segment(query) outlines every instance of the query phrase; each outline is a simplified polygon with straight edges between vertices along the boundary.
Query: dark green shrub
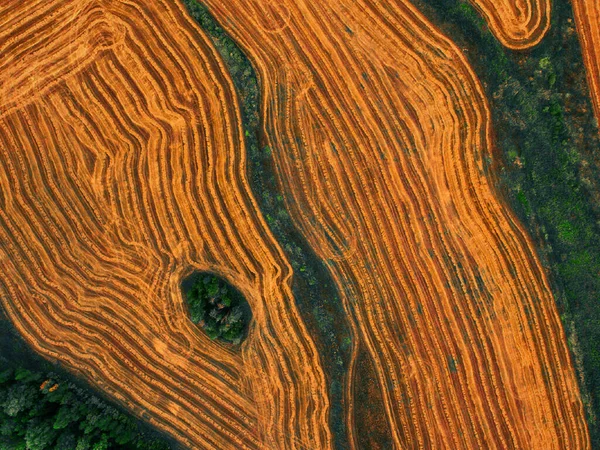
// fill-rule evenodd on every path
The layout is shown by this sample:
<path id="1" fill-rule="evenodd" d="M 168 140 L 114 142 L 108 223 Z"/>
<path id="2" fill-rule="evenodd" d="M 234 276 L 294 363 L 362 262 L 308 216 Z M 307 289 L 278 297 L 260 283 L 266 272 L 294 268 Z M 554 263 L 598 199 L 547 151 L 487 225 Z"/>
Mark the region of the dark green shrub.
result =
<path id="1" fill-rule="evenodd" d="M 224 281 L 213 275 L 203 274 L 196 276 L 194 283 L 186 292 L 186 296 L 190 311 L 191 320 L 202 328 L 211 339 L 220 339 L 233 344 L 239 344 L 244 336 L 249 320 L 249 308 L 243 297 Z"/>

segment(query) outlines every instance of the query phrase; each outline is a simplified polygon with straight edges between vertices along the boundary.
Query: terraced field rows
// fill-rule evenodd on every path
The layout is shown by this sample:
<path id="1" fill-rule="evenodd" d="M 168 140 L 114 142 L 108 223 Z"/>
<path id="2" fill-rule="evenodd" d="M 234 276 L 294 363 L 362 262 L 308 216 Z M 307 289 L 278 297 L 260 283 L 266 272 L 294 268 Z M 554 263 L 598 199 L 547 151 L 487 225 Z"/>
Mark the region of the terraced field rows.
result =
<path id="1" fill-rule="evenodd" d="M 522 50 L 535 46 L 544 37 L 550 26 L 551 14 L 551 0 L 469 0 L 473 5 L 481 12 L 492 32 L 503 45 L 514 50 Z"/>
<path id="2" fill-rule="evenodd" d="M 595 115 L 597 120 L 600 122 L 600 0 L 573 0 L 573 5 L 575 20 L 582 48 L 587 74 L 588 83 Z"/>
<path id="3" fill-rule="evenodd" d="M 329 448 L 326 385 L 315 348 L 300 319 L 290 289 L 291 269 L 257 209 L 245 178 L 245 151 L 234 87 L 214 49 L 176 2 L 78 0 L 25 2 L 10 0 L 0 6 L 0 238 L 0 293 L 2 304 L 18 330 L 39 353 L 63 363 L 190 448 Z M 227 278 L 247 297 L 255 319 L 240 354 L 209 339 L 188 320 L 178 283 L 193 269 L 213 271 Z"/>
<path id="4" fill-rule="evenodd" d="M 299 229 L 330 268 L 361 341 L 374 361 L 395 448 L 590 448 L 582 406 L 563 331 L 544 272 L 521 225 L 496 196 L 493 188 L 490 113 L 480 85 L 462 54 L 406 0 L 360 0 L 354 1 L 262 0 L 207 0 L 210 10 L 252 58 L 262 83 L 265 135 L 270 145 L 289 209 Z"/>

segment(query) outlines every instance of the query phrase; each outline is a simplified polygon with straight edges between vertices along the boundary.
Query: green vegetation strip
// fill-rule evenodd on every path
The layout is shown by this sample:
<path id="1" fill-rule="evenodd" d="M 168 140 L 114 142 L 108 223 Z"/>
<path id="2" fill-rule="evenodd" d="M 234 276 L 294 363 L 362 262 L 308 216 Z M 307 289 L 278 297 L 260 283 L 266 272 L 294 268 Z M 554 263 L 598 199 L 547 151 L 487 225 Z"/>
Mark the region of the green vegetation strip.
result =
<path id="1" fill-rule="evenodd" d="M 565 0 L 555 0 L 550 32 L 537 47 L 525 52 L 513 52 L 502 47 L 491 34 L 482 18 L 465 0 L 416 0 L 417 6 L 463 50 L 483 83 L 491 107 L 496 146 L 504 159 L 497 186 L 533 236 L 543 263 L 550 275 L 557 304 L 567 334 L 569 346 L 576 364 L 594 448 L 600 448 L 600 433 L 597 418 L 600 413 L 600 260 L 600 144 L 585 77 L 582 55 L 569 2 Z"/>
<path id="2" fill-rule="evenodd" d="M 340 299 L 326 267 L 295 228 L 285 207 L 283 197 L 276 182 L 275 171 L 270 149 L 260 144 L 260 92 L 256 73 L 247 57 L 210 14 L 205 6 L 194 0 L 182 0 L 192 17 L 209 36 L 222 57 L 233 79 L 240 103 L 246 143 L 249 159 L 248 174 L 251 188 L 272 232 L 284 250 L 294 270 L 293 291 L 301 315 L 317 345 L 328 381 L 331 404 L 330 421 L 336 448 L 344 449 L 349 447 L 346 434 L 344 416 L 344 387 L 352 343 L 350 336 L 350 328 Z"/>

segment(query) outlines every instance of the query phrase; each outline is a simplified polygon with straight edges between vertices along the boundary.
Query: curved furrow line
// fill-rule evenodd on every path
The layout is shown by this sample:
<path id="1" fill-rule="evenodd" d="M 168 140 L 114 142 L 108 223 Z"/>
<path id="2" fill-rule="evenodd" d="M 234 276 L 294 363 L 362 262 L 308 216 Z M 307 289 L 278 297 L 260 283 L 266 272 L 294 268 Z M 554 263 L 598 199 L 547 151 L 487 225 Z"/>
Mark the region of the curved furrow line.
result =
<path id="1" fill-rule="evenodd" d="M 583 57 L 586 68 L 588 83 L 592 102 L 594 109 L 596 119 L 600 124 L 600 16 L 600 1 L 596 0 L 573 0 L 572 5 L 578 34 L 581 44 L 583 53 Z"/>
<path id="2" fill-rule="evenodd" d="M 531 270 L 536 270 L 537 274 L 536 277 L 543 282 L 543 286 L 537 290 L 538 297 L 544 294 L 548 302 L 542 303 L 551 307 L 553 306 L 552 300 L 549 294 L 549 290 L 547 284 L 543 279 L 539 270 L 539 266 L 523 264 L 523 268 L 516 273 L 528 272 L 529 277 L 533 276 Z M 562 347 L 560 352 L 557 352 L 561 357 L 559 361 L 568 361 L 568 351 L 567 353 L 564 340 L 554 341 L 556 340 L 549 339 L 548 341 L 553 348 L 556 344 Z M 521 234 L 513 234 L 505 232 L 508 236 L 515 235 L 516 239 L 521 241 L 521 249 L 525 247 L 527 248 L 527 252 L 532 258 L 533 254 L 531 248 L 531 244 L 525 241 Z M 555 323 L 549 329 L 554 329 L 558 324 L 558 319 L 555 313 L 551 315 Z M 521 286 L 524 287 L 530 285 L 537 287 L 540 283 L 533 283 L 523 282 Z M 490 200 L 490 204 L 497 210 L 499 209 L 496 202 Z M 506 221 L 512 226 L 514 226 L 514 220 L 507 218 Z M 556 364 L 556 360 L 551 364 L 550 364 L 545 367 L 552 369 Z M 571 417 L 575 423 L 576 421 L 571 411 L 571 413 Z M 513 253 L 520 256 L 520 252 L 517 251 Z M 560 380 L 564 383 L 564 378 Z M 486 198 L 486 197 L 478 196 L 481 198 Z M 519 246 L 515 245 L 517 250 Z M 549 313 L 546 311 L 545 315 Z"/>
<path id="3" fill-rule="evenodd" d="M 108 121 L 112 118 L 121 135 L 121 145 L 127 144 L 127 151 L 116 151 L 113 157 L 114 162 L 107 167 L 105 177 L 94 180 L 99 190 L 103 190 L 105 185 L 113 186 L 111 198 L 111 203 L 118 212 L 113 216 L 129 218 L 143 226 L 140 237 L 149 248 L 162 254 L 168 253 L 164 237 L 159 229 L 156 235 L 153 235 L 153 229 L 151 225 L 153 218 L 147 210 L 147 200 L 141 191 L 142 181 L 145 177 L 144 164 L 147 156 L 141 151 L 150 133 L 144 127 L 132 120 L 130 113 L 117 102 L 111 102 L 110 98 L 117 95 L 112 89 L 107 90 L 108 96 L 103 95 L 103 91 L 90 89 L 88 85 L 82 83 L 73 87 L 85 100 L 86 104 L 94 105 L 98 115 L 102 115 L 104 120 Z M 127 173 L 124 181 L 120 168 L 124 166 Z M 130 188 L 126 180 L 135 180 L 131 183 L 134 189 Z M 118 201 L 125 198 L 129 201 Z M 118 116 L 118 121 L 113 118 Z M 102 130 L 97 131 L 102 135 Z M 92 137 L 96 140 L 96 134 Z M 124 209 L 130 204 L 130 208 Z"/>
<path id="4" fill-rule="evenodd" d="M 491 145 L 488 107 L 473 73 L 457 50 L 406 1 L 319 2 L 283 1 L 288 20 L 276 26 L 264 0 L 221 2 L 207 0 L 211 12 L 244 47 L 257 69 L 262 83 L 265 130 L 292 217 L 315 250 L 327 262 L 359 330 L 361 338 L 374 360 L 395 445 L 470 448 L 485 445 L 495 448 L 586 448 L 589 442 L 577 386 L 553 300 L 539 264 L 522 229 L 497 200 L 483 169 Z M 524 23 L 545 33 L 544 14 L 531 13 Z M 352 242 L 354 233 L 360 237 L 354 251 L 340 252 L 332 242 Z M 534 44 L 534 33 L 519 39 Z M 304 81 L 308 72 L 311 83 L 307 89 Z"/>
<path id="5" fill-rule="evenodd" d="M 99 386 L 122 402 L 130 402 L 132 398 L 119 395 L 123 392 L 122 381 L 127 372 L 115 371 L 115 365 L 109 360 L 94 357 L 99 352 L 91 352 L 87 349 L 82 349 L 80 354 L 75 356 L 76 359 L 72 360 L 65 358 L 65 353 L 72 353 L 72 349 L 76 348 L 78 341 L 53 341 L 44 334 L 45 339 L 38 335 L 24 331 L 23 336 L 35 342 L 44 342 L 49 347 L 41 346 L 36 346 L 36 350 L 58 360 L 64 361 L 82 375 L 89 376 L 89 371 L 94 369 L 94 374 L 100 374 L 103 381 Z M 192 415 L 190 421 L 185 421 L 196 430 L 200 424 L 203 429 L 198 430 L 195 440 L 202 439 L 212 440 L 215 444 L 209 448 L 219 448 L 218 443 L 228 439 L 227 434 L 222 437 L 213 437 L 211 431 L 215 424 L 214 420 L 202 415 Z M 136 402 L 136 412 L 143 415 L 149 411 L 160 419 L 165 416 L 164 411 L 157 405 L 168 397 L 156 394 L 149 396 L 146 389 L 140 394 L 141 402 Z M 187 445 L 193 445 L 189 435 L 175 431 L 174 435 Z M 171 425 L 167 421 L 164 421 L 168 429 Z M 19 310 L 19 315 L 28 313 Z M 90 361 L 98 361 L 97 364 L 91 364 Z M 9 305 L 7 309 L 14 314 Z M 45 327 L 45 331 L 49 328 Z"/>
<path id="6" fill-rule="evenodd" d="M 563 353 L 566 354 L 566 353 L 567 352 Z"/>
<path id="7" fill-rule="evenodd" d="M 115 32 L 101 10 L 93 7 L 89 8 L 90 2 L 86 4 L 78 4 L 74 11 L 68 11 L 67 18 L 53 16 L 53 21 L 48 23 L 40 30 L 31 30 L 31 26 L 36 26 L 36 22 L 26 24 L 27 30 L 11 30 L 10 38 L 5 41 L 15 43 L 7 48 L 5 61 L 2 66 L 2 113 L 9 113 L 31 95 L 36 95 L 53 88 L 82 65 L 88 64 L 96 58 L 100 52 L 114 45 L 114 40 L 109 37 Z M 82 28 L 77 21 L 85 21 L 91 26 Z M 29 42 L 37 36 L 39 36 L 37 41 Z"/>
<path id="8" fill-rule="evenodd" d="M 209 41 L 174 2 L 96 1 L 77 4 L 52 2 L 52 15 L 37 23 L 25 20 L 23 4 L 14 3 L 6 12 L 11 29 L 0 27 L 0 34 L 10 39 L 9 55 L 23 55 L 22 60 L 0 55 L 0 64 L 21 77 L 0 86 L 0 95 L 12 99 L 3 106 L 0 133 L 0 200 L 5 208 L 0 212 L 1 258 L 11 260 L 0 282 L 1 301 L 16 328 L 38 352 L 60 361 L 191 448 L 329 448 L 331 444 L 325 379 L 317 352 L 296 309 L 290 286 L 291 268 L 260 214 L 246 182 L 243 134 L 233 84 Z M 255 318 L 240 355 L 209 339 L 189 322 L 178 285 L 182 277 L 194 270 L 208 270 L 225 276 L 247 297 Z M 41 74 L 31 82 L 28 74 Z"/>
<path id="9" fill-rule="evenodd" d="M 115 240 L 111 241 L 111 246 L 110 250 L 114 257 L 107 253 L 103 253 L 103 260 L 117 262 L 126 257 L 136 260 L 137 271 L 141 273 L 148 270 L 153 264 L 146 258 L 153 259 L 154 264 L 161 262 L 157 258 L 153 258 L 153 253 L 148 250 L 152 248 L 150 241 L 140 244 L 129 239 L 125 239 L 123 235 L 118 234 L 119 228 L 114 227 L 116 219 L 110 215 L 116 213 L 106 208 L 104 214 L 108 215 L 104 228 L 107 238 L 116 238 L 119 245 L 115 246 Z M 52 102 L 45 105 L 47 113 L 44 117 L 57 117 L 65 124 L 69 124 L 69 132 L 60 132 L 60 128 L 55 128 L 62 138 L 56 145 L 68 146 L 73 135 L 81 136 L 88 133 L 87 125 L 93 126 L 88 120 L 84 123 L 81 114 L 80 105 L 69 106 L 60 95 L 52 98 Z M 100 193 L 97 187 L 97 180 L 93 180 L 89 187 L 97 197 Z M 93 148 L 93 136 L 87 139 L 88 148 Z M 87 171 L 87 175 L 94 176 L 93 171 Z M 99 208 L 101 203 L 97 201 L 95 208 Z M 100 130 L 95 130 L 94 136 L 98 135 Z M 101 157 L 95 157 L 96 164 Z M 142 224 L 141 220 L 137 219 L 136 223 Z M 62 195 L 62 190 L 59 190 L 58 195 Z M 86 103 L 92 100 L 86 99 Z M 139 258 L 143 254 L 145 258 Z"/>
<path id="10" fill-rule="evenodd" d="M 127 328 L 138 330 L 143 333 L 142 336 L 147 336 L 152 335 L 152 333 L 144 332 L 143 325 L 141 322 L 136 324 L 132 324 Z M 109 315 L 110 316 L 121 317 L 125 324 L 128 323 L 123 319 L 127 316 L 128 312 L 127 310 L 121 310 Z M 146 348 L 150 346 L 149 342 L 145 345 L 140 346 L 140 348 Z M 93 329 L 93 322 L 90 322 L 90 325 L 88 325 L 88 329 Z M 73 327 L 73 323 L 67 326 L 69 327 Z M 221 373 L 220 378 L 224 377 Z M 132 321 L 134 316 L 131 316 Z M 121 338 L 125 337 L 122 334 Z M 111 295 L 109 293 L 107 296 Z M 214 390 L 214 386 L 212 389 Z M 109 345 L 111 344 L 106 344 Z"/>
<path id="11" fill-rule="evenodd" d="M 512 259 L 523 263 L 517 274 L 526 273 L 523 277 L 517 277 L 520 284 L 518 291 L 527 290 L 529 286 L 535 287 L 535 292 L 525 299 L 545 298 L 541 305 L 545 307 L 542 311 L 547 326 L 549 316 L 553 322 L 549 327 L 541 327 L 536 323 L 537 332 L 548 332 L 556 327 L 560 328 L 558 317 L 553 310 L 553 303 L 547 283 L 543 278 L 539 266 L 526 264 L 525 259 L 518 258 L 525 248 L 531 259 L 534 255 L 530 242 L 526 241 L 521 233 L 511 233 L 506 227 L 503 232 L 496 234 L 497 239 L 502 242 L 500 236 L 505 235 L 511 237 L 508 241 L 516 240 L 513 253 L 518 257 Z M 568 353 L 564 340 L 554 340 L 549 337 L 546 341 L 552 349 L 554 361 L 545 363 L 545 369 L 551 370 L 558 366 L 557 372 L 566 371 L 565 366 L 569 365 Z M 504 220 L 498 223 L 508 223 L 513 230 L 518 230 L 515 221 L 508 216 L 505 211 L 500 210 L 496 202 L 491 199 L 488 192 L 487 196 L 479 195 L 478 198 L 489 200 L 487 210 L 493 216 L 498 217 L 503 215 Z M 563 392 L 568 390 L 567 383 L 563 377 L 559 374 L 555 377 L 558 378 Z M 577 421 L 574 413 L 569 411 L 571 420 L 574 425 Z M 527 278 L 535 277 L 538 283 L 530 283 Z M 541 351 L 541 356 L 545 358 L 546 352 Z M 551 389 L 554 377 L 550 377 Z M 508 256 L 505 261 L 508 267 Z M 504 254 L 509 255 L 510 250 Z M 529 305 L 535 306 L 535 302 Z M 478 174 L 480 169 L 476 169 Z M 558 351 L 557 346 L 561 347 Z M 482 217 L 486 217 L 485 213 Z"/>
<path id="12" fill-rule="evenodd" d="M 388 261 L 392 271 L 396 273 L 408 273 L 409 277 L 406 284 L 403 284 L 403 291 L 413 291 L 417 297 L 424 297 L 423 293 L 415 292 L 411 287 L 420 285 L 414 276 L 422 278 L 422 274 L 426 276 L 427 272 L 418 273 L 410 273 L 408 266 L 398 267 L 397 263 L 393 261 Z M 391 245 L 386 245 L 386 249 L 375 257 L 385 260 L 388 253 L 393 253 L 397 248 L 401 255 L 405 253 L 401 250 L 408 242 L 405 238 L 402 243 L 390 234 L 390 227 L 383 224 L 384 231 L 386 239 Z M 390 285 L 394 281 L 387 277 L 383 283 L 377 283 L 383 286 Z M 386 212 L 377 214 L 392 216 L 395 215 L 386 207 Z M 361 232 L 361 235 L 370 235 L 371 239 L 374 237 L 372 230 L 371 232 Z M 318 111 L 323 111 L 325 108 L 316 106 L 312 109 Z M 379 322 L 383 318 L 376 318 L 377 322 L 373 323 L 372 326 L 376 327 Z M 390 342 L 389 336 L 382 338 L 382 342 Z M 406 309 L 403 314 L 406 320 L 408 312 Z M 435 344 L 431 343 L 428 345 L 439 346 L 439 343 Z M 404 261 L 409 260 L 405 256 Z M 400 356 L 396 351 L 396 357 Z M 375 211 L 371 207 L 371 212 Z M 388 295 L 393 295 L 393 293 L 388 293 Z M 373 295 L 377 295 L 374 291 Z M 423 335 L 427 336 L 427 332 Z M 432 295 L 430 293 L 425 295 Z"/>
<path id="13" fill-rule="evenodd" d="M 219 236 L 218 239 L 224 239 L 231 238 L 231 234 L 236 232 L 229 227 L 219 226 L 221 227 L 214 227 L 213 230 L 214 233 L 219 234 L 224 232 L 228 232 L 230 236 L 224 235 Z M 222 217 L 228 218 L 227 210 L 222 208 L 221 209 L 217 209 L 210 212 L 207 214 L 212 214 L 217 216 Z M 143 113 L 146 113 L 156 117 L 160 110 L 160 108 L 148 109 L 142 108 Z M 217 199 L 219 194 L 215 191 L 210 193 L 214 195 L 208 196 L 204 202 L 210 202 L 212 198 Z M 205 125 L 204 129 L 208 129 L 208 118 L 203 114 L 203 121 Z M 167 193 L 173 191 L 170 189 L 166 189 L 164 185 L 160 187 L 161 192 Z M 232 261 L 231 264 L 242 267 L 244 267 L 240 261 Z M 168 118 L 161 123 L 165 126 L 170 127 Z M 174 213 L 171 209 L 167 215 L 171 217 Z M 243 248 L 240 248 L 239 256 L 244 254 Z M 231 223 L 235 222 L 231 220 L 225 220 L 225 224 Z M 192 219 L 193 215 L 189 213 L 187 219 Z M 179 233 L 180 236 L 187 235 L 180 230 Z M 124 109 L 125 110 L 130 109 L 134 107 L 133 105 L 129 105 L 129 107 Z M 169 246 L 174 247 L 178 241 L 176 241 Z M 209 167 L 213 166 L 212 165 L 209 157 Z M 162 159 L 164 168 L 166 160 Z M 104 89 L 109 89 L 109 86 L 104 86 Z M 208 171 L 209 175 L 213 173 L 213 171 Z M 122 92 L 126 92 L 129 90 L 123 89 Z M 125 102 L 125 100 L 120 100 L 121 103 Z M 147 133 L 151 133 L 150 129 Z M 110 96 L 105 97 L 110 99 Z M 236 252 L 235 256 L 239 255 L 238 254 Z M 160 178 L 159 174 L 156 176 Z M 153 197 L 147 197 L 150 199 Z M 180 225 L 182 222 L 180 219 Z M 256 264 L 253 266 L 256 267 Z M 185 213 L 186 211 L 182 212 Z M 134 54 L 131 55 L 134 56 Z M 118 96 L 118 94 L 115 95 Z M 203 109 L 200 110 L 203 111 Z"/>
<path id="14" fill-rule="evenodd" d="M 372 229 L 369 233 L 365 232 L 361 232 L 360 234 L 373 238 L 375 236 Z M 389 336 L 382 337 L 384 338 L 379 338 L 379 342 L 389 342 Z M 386 254 L 385 250 L 376 257 L 381 257 Z M 376 290 L 372 292 L 371 291 L 370 295 L 377 296 L 377 292 Z M 320 108 L 314 108 L 319 111 L 327 110 L 321 106 Z M 381 319 L 377 319 L 375 323 L 371 324 L 375 327 L 377 327 L 377 322 Z M 368 279 L 368 275 L 362 275 L 363 279 Z M 372 206 L 370 206 L 371 212 L 373 212 Z M 382 286 L 388 283 L 381 283 Z M 406 320 L 406 311 L 404 314 Z M 390 365 L 388 362 L 388 368 Z M 371 202 L 368 203 L 371 205 Z M 346 171 L 346 175 L 348 174 Z"/>
<path id="15" fill-rule="evenodd" d="M 551 11 L 551 0 L 470 0 L 474 7 L 482 14 L 495 37 L 506 47 L 515 50 L 522 50 L 530 48 L 539 43 L 545 35 L 550 27 Z"/>
<path id="16" fill-rule="evenodd" d="M 293 421 L 292 420 L 292 422 L 293 422 Z"/>
<path id="17" fill-rule="evenodd" d="M 318 110 L 323 110 L 323 108 L 319 108 Z"/>
<path id="18" fill-rule="evenodd" d="M 475 342 L 477 346 L 481 346 L 483 342 L 487 341 L 486 336 L 481 327 L 477 322 L 473 323 L 470 321 L 465 322 L 462 318 L 465 314 L 469 315 L 473 315 L 475 311 L 474 306 L 478 307 L 483 303 L 479 302 L 475 305 L 467 304 L 468 314 L 458 298 L 454 298 L 455 303 L 453 307 L 458 308 L 459 316 L 451 318 L 455 325 L 459 329 L 463 329 L 463 341 L 466 345 L 470 345 Z M 409 205 L 412 215 L 419 218 L 426 217 L 433 217 L 435 226 L 441 236 L 444 230 L 440 227 L 440 218 L 438 217 L 436 208 L 429 208 L 424 211 L 422 202 L 419 202 L 414 190 L 407 186 L 413 200 Z M 438 286 L 442 286 L 452 280 L 453 274 L 448 272 L 444 267 L 438 263 L 441 259 L 433 248 L 431 241 L 432 237 L 427 231 L 420 228 L 421 234 L 418 239 L 417 243 L 424 242 L 424 235 L 428 244 L 427 248 L 438 256 L 430 262 L 436 266 L 436 272 L 441 274 L 442 278 L 438 278 L 436 282 Z M 455 244 L 444 240 L 442 244 L 445 253 L 450 255 L 457 252 L 462 253 L 469 259 L 468 254 L 468 250 L 461 242 L 457 242 L 461 249 L 458 251 Z M 486 391 L 486 398 L 480 400 L 471 389 L 473 379 L 470 377 L 467 388 L 469 392 L 465 397 L 467 401 L 474 400 L 485 401 L 490 394 Z M 412 166 L 411 168 L 403 167 L 397 170 L 392 176 L 396 177 L 397 183 L 402 183 L 401 174 L 409 171 L 417 176 L 419 175 Z M 477 353 L 471 356 L 476 359 L 479 363 L 474 365 L 470 370 L 478 370 L 478 367 L 482 367 L 489 371 L 489 362 L 484 362 Z M 416 188 L 426 194 L 427 198 L 436 199 L 435 195 L 429 191 L 426 183 L 421 180 Z M 476 286 L 476 281 L 471 274 L 464 274 L 471 279 L 467 280 L 461 276 L 461 285 L 464 292 L 465 284 L 471 284 Z M 453 272 L 454 274 L 459 261 L 452 261 Z M 443 298 L 450 298 L 453 292 L 445 289 L 447 295 Z M 396 91 L 389 86 L 385 91 L 393 94 Z M 487 349 L 485 357 L 489 359 L 489 345 L 485 345 Z M 481 409 L 482 414 L 486 415 L 490 412 L 485 408 Z M 492 422 L 494 426 L 498 425 L 498 420 L 492 417 Z M 414 259 L 419 256 L 415 254 L 410 256 Z M 506 448 L 506 442 L 501 445 Z M 414 132 L 420 133 L 421 129 Z M 465 327 L 467 327 L 465 339 Z M 477 295 L 482 295 L 479 291 Z M 413 208 L 417 205 L 418 209 Z M 486 308 L 485 303 L 482 307 Z M 486 389 L 485 384 L 482 388 Z"/>
<path id="19" fill-rule="evenodd" d="M 288 420 L 288 424 L 286 428 L 290 428 L 288 427 L 293 426 L 294 423 L 296 423 L 296 420 L 294 420 L 294 415 L 290 416 Z M 304 364 L 301 364 L 301 366 L 304 366 Z M 310 432 L 311 430 L 309 429 L 308 431 Z M 285 415 L 281 415 L 284 416 L 285 418 Z"/>

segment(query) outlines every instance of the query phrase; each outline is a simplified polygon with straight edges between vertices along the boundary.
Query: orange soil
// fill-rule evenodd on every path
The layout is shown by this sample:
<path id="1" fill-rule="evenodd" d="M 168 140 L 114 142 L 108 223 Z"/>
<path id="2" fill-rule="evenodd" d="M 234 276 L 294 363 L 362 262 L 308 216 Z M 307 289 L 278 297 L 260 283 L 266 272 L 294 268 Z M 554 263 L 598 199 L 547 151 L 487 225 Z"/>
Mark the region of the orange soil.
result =
<path id="1" fill-rule="evenodd" d="M 48 358 L 61 361 L 143 417 L 173 435 L 189 448 L 330 448 L 326 382 L 314 346 L 299 318 L 290 289 L 291 268 L 259 213 L 245 177 L 245 149 L 233 85 L 214 49 L 177 3 L 169 1 L 64 0 L 27 2 L 13 0 L 0 4 L 0 262 L 0 294 L 2 305 L 19 331 L 34 348 Z M 240 353 L 210 340 L 189 321 L 178 283 L 193 269 L 210 270 L 222 275 L 244 293 L 253 309 L 254 322 Z"/>
<path id="2" fill-rule="evenodd" d="M 477 8 L 486 20 L 491 31 L 502 44 L 508 48 L 516 50 L 526 49 L 534 46 L 541 41 L 550 27 L 551 11 L 551 0 L 469 0 Z"/>
<path id="3" fill-rule="evenodd" d="M 573 5 L 575 20 L 582 48 L 590 92 L 596 118 L 600 123 L 600 0 L 573 0 Z"/>
<path id="4" fill-rule="evenodd" d="M 532 244 L 511 212 L 497 199 L 491 179 L 485 174 L 492 161 L 489 108 L 480 84 L 462 54 L 406 0 L 205 0 L 214 15 L 251 57 L 261 79 L 265 134 L 271 147 L 288 207 L 299 229 L 330 268 L 361 341 L 373 359 L 395 447 L 400 448 L 523 448 L 550 449 L 589 448 L 589 439 L 578 387 L 551 291 Z"/>

